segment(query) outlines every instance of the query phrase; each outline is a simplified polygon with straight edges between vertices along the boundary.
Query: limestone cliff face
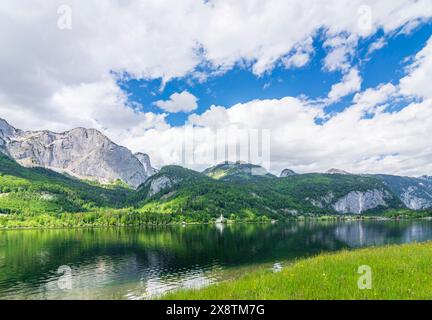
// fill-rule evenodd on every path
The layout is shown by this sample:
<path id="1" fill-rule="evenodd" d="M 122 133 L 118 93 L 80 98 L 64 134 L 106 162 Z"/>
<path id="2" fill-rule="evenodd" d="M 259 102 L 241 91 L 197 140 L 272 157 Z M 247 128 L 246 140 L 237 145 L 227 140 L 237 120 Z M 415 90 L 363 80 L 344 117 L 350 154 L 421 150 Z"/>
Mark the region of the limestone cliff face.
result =
<path id="1" fill-rule="evenodd" d="M 151 197 L 157 194 L 161 191 L 168 188 L 172 187 L 172 185 L 176 182 L 171 179 L 165 176 L 161 176 L 151 181 L 149 191 L 147 197 Z"/>
<path id="2" fill-rule="evenodd" d="M 104 183 L 108 183 L 120 180 L 135 188 L 147 180 L 154 172 L 148 157 L 142 162 L 144 155 L 139 157 L 133 155 L 131 151 L 114 143 L 99 131 L 92 129 L 78 128 L 61 133 L 56 133 L 49 131 L 22 131 L 14 128 L 2 120 L 0 124 L 0 149 L 22 165 L 29 167 L 43 167 L 70 174 L 76 177 L 95 180 Z"/>
<path id="3" fill-rule="evenodd" d="M 424 176 L 417 178 L 413 177 L 409 177 L 386 175 L 375 175 L 380 179 L 398 196 L 405 206 L 411 209 L 416 210 L 431 208 L 432 206 L 432 178 L 429 176 Z"/>
<path id="4" fill-rule="evenodd" d="M 432 207 L 432 193 L 431 186 L 425 187 L 425 184 L 419 186 L 411 185 L 405 188 L 401 194 L 400 197 L 402 201 L 407 207 L 411 209 L 416 210 L 426 209 Z"/>
<path id="5" fill-rule="evenodd" d="M 157 173 L 159 171 L 154 168 L 151 165 L 150 157 L 146 154 L 142 153 L 135 153 L 134 155 L 141 163 L 144 167 L 145 171 L 147 172 L 149 176 L 151 176 Z"/>
<path id="6" fill-rule="evenodd" d="M 5 120 L 1 119 L 0 120 L 0 152 L 7 154 L 8 154 L 7 147 L 7 145 L 10 141 L 10 137 L 16 136 L 19 132 L 19 130 L 17 130 L 6 122 Z"/>
<path id="7" fill-rule="evenodd" d="M 386 208 L 388 205 L 386 200 L 392 196 L 385 191 L 376 189 L 372 190 L 368 190 L 363 192 L 359 191 L 352 191 L 345 196 L 337 200 L 332 206 L 335 211 L 346 214 L 351 213 L 359 214 L 364 212 L 368 210 L 374 209 L 381 206 Z"/>
<path id="8" fill-rule="evenodd" d="M 0 138 L 6 138 L 12 136 L 18 133 L 18 130 L 17 130 L 4 120 L 2 119 L 0 119 Z"/>

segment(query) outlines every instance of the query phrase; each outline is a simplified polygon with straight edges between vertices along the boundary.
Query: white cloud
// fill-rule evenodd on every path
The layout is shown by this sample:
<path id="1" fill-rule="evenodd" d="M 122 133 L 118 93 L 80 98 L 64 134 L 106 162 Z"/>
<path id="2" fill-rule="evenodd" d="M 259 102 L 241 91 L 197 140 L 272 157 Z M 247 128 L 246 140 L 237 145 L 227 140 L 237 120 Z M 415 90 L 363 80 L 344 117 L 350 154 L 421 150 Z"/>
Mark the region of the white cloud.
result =
<path id="1" fill-rule="evenodd" d="M 376 41 L 371 44 L 368 49 L 367 55 L 369 56 L 370 55 L 374 52 L 383 48 L 387 43 L 384 37 L 381 37 Z"/>
<path id="2" fill-rule="evenodd" d="M 422 98 L 432 98 L 432 92 L 431 88 L 432 78 L 432 36 L 428 41 L 425 47 L 418 53 L 416 55 L 413 62 L 408 69 L 408 75 L 400 80 L 401 93 L 408 95 L 416 96 Z"/>
<path id="3" fill-rule="evenodd" d="M 344 75 L 342 81 L 336 84 L 332 85 L 331 90 L 328 95 L 331 104 L 332 103 L 337 102 L 343 97 L 349 94 L 359 91 L 361 87 L 362 80 L 359 74 L 358 69 L 354 68 Z"/>
<path id="4" fill-rule="evenodd" d="M 184 112 L 190 112 L 198 108 L 197 101 L 197 97 L 187 91 L 184 91 L 180 93 L 175 93 L 170 96 L 170 99 L 165 101 L 161 100 L 155 102 L 155 105 L 163 110 L 171 113 Z"/>
<path id="5" fill-rule="evenodd" d="M 237 142 L 236 129 L 271 129 L 271 169 L 275 174 L 287 167 L 300 172 L 324 171 L 334 166 L 354 173 L 389 173 L 415 176 L 432 173 L 432 148 L 429 135 L 432 130 L 432 98 L 426 98 L 420 102 L 411 104 L 400 110 L 389 112 L 385 108 L 397 99 L 402 98 L 407 87 L 420 89 L 418 93 L 427 93 L 424 75 L 429 66 L 428 62 L 431 55 L 428 42 L 425 48 L 416 55 L 407 75 L 398 85 L 388 83 L 357 93 L 353 99 L 353 104 L 341 112 L 335 114 L 323 124 L 318 124 L 316 120 L 323 117 L 322 109 L 314 107 L 310 101 L 291 97 L 269 100 L 257 100 L 239 104 L 226 108 L 222 106 L 213 106 L 201 115 L 190 114 L 188 123 L 195 126 L 194 134 L 186 134 L 184 128 L 168 128 L 162 131 L 150 130 L 143 135 L 140 145 L 151 149 L 160 164 L 182 163 L 181 146 L 195 140 L 194 163 L 187 163 L 191 168 L 202 169 L 212 164 L 205 162 L 212 151 L 216 130 L 226 130 L 229 139 L 225 140 L 228 149 L 234 149 Z M 158 145 L 165 145 L 163 149 L 156 150 Z M 350 70 L 355 75 L 356 69 Z"/>
<path id="6" fill-rule="evenodd" d="M 324 60 L 324 68 L 329 71 L 336 71 L 338 70 L 346 72 L 350 67 L 351 65 L 350 61 L 357 45 L 358 37 L 354 33 L 349 35 L 339 35 L 332 38 L 327 39 L 324 43 L 324 47 L 329 51 L 327 55 Z"/>
<path id="7" fill-rule="evenodd" d="M 354 97 L 353 101 L 354 101 L 356 106 L 360 107 L 362 110 L 369 111 L 372 109 L 385 103 L 391 99 L 398 94 L 398 88 L 390 83 L 385 84 L 381 84 L 376 88 L 370 88 L 361 93 L 357 93 Z"/>
<path id="8" fill-rule="evenodd" d="M 296 46 L 293 53 L 287 57 L 282 58 L 282 63 L 287 69 L 295 67 L 298 68 L 303 66 L 307 64 L 309 61 L 314 51 L 313 45 L 313 41 L 312 37 L 309 37 L 308 39 L 301 43 Z"/>
<path id="9" fill-rule="evenodd" d="M 72 30 L 58 30 L 57 25 L 59 1 L 43 0 L 29 2 L 6 0 L 0 11 L 0 30 L 1 44 L 0 70 L 10 76 L 0 78 L 0 90 L 16 103 L 25 104 L 46 98 L 64 85 L 77 85 L 84 82 L 97 82 L 111 71 L 126 72 L 137 78 L 163 78 L 167 80 L 188 74 L 204 59 L 217 69 L 225 70 L 241 60 L 252 64 L 254 73 L 261 74 L 274 66 L 277 60 L 297 50 L 288 63 L 289 68 L 306 64 L 311 38 L 320 30 L 325 30 L 329 54 L 325 61 L 328 70 L 349 69 L 349 59 L 358 37 L 370 35 L 381 26 L 388 33 L 414 20 L 432 16 L 432 7 L 429 0 L 396 0 L 391 2 L 367 0 L 336 0 L 323 2 L 310 0 L 284 1 L 236 1 L 222 0 L 206 2 L 200 0 L 170 1 L 85 1 L 72 0 L 68 1 L 72 11 Z M 373 16 L 371 27 L 366 33 L 359 25 L 360 16 L 358 9 L 363 5 L 370 6 Z"/>
<path id="10" fill-rule="evenodd" d="M 79 126 L 99 129 L 118 143 L 127 143 L 127 139 L 143 134 L 147 129 L 154 128 L 160 129 L 168 127 L 165 118 L 166 114 L 156 114 L 139 110 L 140 106 L 130 104 L 125 93 L 117 86 L 113 79 L 108 77 L 101 82 L 85 83 L 74 86 L 66 86 L 47 99 L 44 105 L 34 105 L 30 108 L 20 105 L 12 105 L 4 98 L 0 97 L 0 116 L 6 119 L 13 125 L 21 129 L 34 130 L 50 129 L 56 131 L 63 131 Z"/>
<path id="11" fill-rule="evenodd" d="M 187 134 L 188 130 L 179 127 L 162 130 L 148 130 L 139 141 L 139 145 L 149 151 L 159 165 L 176 163 L 182 164 L 182 145 L 195 143 L 194 162 L 185 164 L 193 169 L 202 169 L 212 164 L 208 159 L 208 154 L 213 151 L 216 132 L 225 131 L 228 138 L 225 142 L 228 148 L 234 150 L 239 137 L 235 130 L 248 129 L 270 129 L 271 169 L 275 174 L 286 167 L 302 172 L 324 171 L 332 167 L 336 167 L 356 173 L 388 173 L 418 175 L 432 172 L 432 149 L 428 134 L 432 128 L 432 99 L 421 103 L 413 104 L 397 112 L 389 113 L 376 110 L 373 118 L 364 117 L 371 109 L 361 107 L 373 101 L 380 102 L 385 101 L 386 91 L 391 92 L 391 88 L 383 86 L 376 89 L 381 93 L 370 91 L 359 97 L 359 101 L 343 112 L 337 114 L 322 125 L 317 124 L 315 120 L 322 116 L 322 110 L 312 107 L 305 101 L 289 97 L 277 100 L 257 100 L 227 108 L 214 106 L 203 114 L 189 116 L 189 123 L 196 125 L 193 134 Z M 230 154 L 231 160 L 235 160 L 236 154 Z"/>
<path id="12" fill-rule="evenodd" d="M 416 28 L 424 22 L 425 22 L 425 19 L 423 18 L 418 18 L 420 19 L 415 19 L 408 22 L 404 25 L 398 33 L 399 34 L 407 35 L 412 33 Z"/>
<path id="13" fill-rule="evenodd" d="M 166 115 L 146 112 L 145 107 L 129 103 L 128 98 L 112 78 L 111 72 L 126 73 L 132 77 L 146 79 L 163 78 L 163 82 L 193 73 L 196 66 L 204 61 L 219 72 L 224 72 L 237 63 L 250 67 L 255 74 L 260 75 L 281 62 L 290 68 L 306 65 L 313 51 L 310 41 L 321 29 L 328 53 L 324 61 L 326 70 L 347 72 L 352 69 L 351 60 L 359 39 L 373 34 L 379 28 L 383 28 L 386 35 L 409 24 L 432 16 L 430 0 L 403 0 L 385 1 L 363 0 L 334 0 L 326 1 L 304 0 L 244 1 L 218 0 L 206 2 L 201 0 L 161 1 L 116 0 L 106 1 L 67 1 L 72 10 L 72 30 L 58 30 L 57 25 L 57 8 L 61 3 L 55 0 L 16 1 L 4 0 L 0 9 L 0 115 L 19 128 L 63 130 L 76 126 L 97 127 L 116 141 L 138 151 L 148 151 L 158 165 L 182 161 L 177 151 L 183 132 L 181 128 L 172 128 L 165 121 Z M 314 120 L 322 115 L 320 109 L 312 108 L 306 100 L 287 97 L 279 100 L 254 101 L 226 108 L 214 107 L 202 115 L 190 115 L 189 120 L 200 125 L 198 134 L 205 139 L 216 125 L 222 128 L 229 125 L 271 128 L 275 170 L 288 166 L 301 171 L 323 170 L 335 166 L 352 171 L 430 172 L 430 144 L 425 140 L 430 130 L 430 101 L 426 100 L 392 114 L 379 113 L 372 119 L 361 119 L 364 112 L 358 105 L 336 115 L 322 126 L 316 124 Z M 401 82 L 401 92 L 429 99 L 430 51 L 426 50 L 415 59 L 417 64 Z M 364 5 L 371 7 L 372 19 L 370 29 L 360 28 L 358 8 Z M 206 145 L 204 141 L 199 147 L 205 151 Z M 343 84 L 336 91 L 343 92 Z M 381 154 L 393 156 L 381 158 Z"/>

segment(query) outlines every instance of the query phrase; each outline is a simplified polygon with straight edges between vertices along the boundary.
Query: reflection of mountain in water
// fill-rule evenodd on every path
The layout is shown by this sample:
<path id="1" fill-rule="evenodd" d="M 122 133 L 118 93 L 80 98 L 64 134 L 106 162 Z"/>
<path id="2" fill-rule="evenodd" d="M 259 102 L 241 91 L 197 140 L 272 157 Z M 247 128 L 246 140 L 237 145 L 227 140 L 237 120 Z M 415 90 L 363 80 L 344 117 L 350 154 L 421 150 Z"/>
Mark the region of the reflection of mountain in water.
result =
<path id="1" fill-rule="evenodd" d="M 369 222 L 343 223 L 338 225 L 334 228 L 335 237 L 345 243 L 350 247 L 356 248 L 357 247 L 379 245 L 401 243 L 406 243 L 416 241 L 425 241 L 432 238 L 432 231 L 430 223 L 426 223 L 423 221 L 400 221 L 388 221 L 383 223 Z"/>
<path id="2" fill-rule="evenodd" d="M 242 266 L 286 260 L 313 255 L 322 252 L 364 246 L 421 241 L 432 239 L 432 221 L 391 221 L 375 222 L 371 221 L 355 222 L 294 222 L 283 224 L 250 224 L 228 225 L 221 229 L 211 226 L 189 226 L 153 227 L 138 229 L 116 228 L 108 229 L 46 230 L 4 231 L 0 232 L 0 298 L 13 297 L 20 293 L 23 297 L 78 298 L 102 297 L 109 298 L 143 298 L 178 287 L 194 287 L 203 285 L 219 280 L 222 268 Z M 71 266 L 73 272 L 74 290 L 64 293 L 56 287 L 59 275 L 56 270 L 63 265 Z"/>

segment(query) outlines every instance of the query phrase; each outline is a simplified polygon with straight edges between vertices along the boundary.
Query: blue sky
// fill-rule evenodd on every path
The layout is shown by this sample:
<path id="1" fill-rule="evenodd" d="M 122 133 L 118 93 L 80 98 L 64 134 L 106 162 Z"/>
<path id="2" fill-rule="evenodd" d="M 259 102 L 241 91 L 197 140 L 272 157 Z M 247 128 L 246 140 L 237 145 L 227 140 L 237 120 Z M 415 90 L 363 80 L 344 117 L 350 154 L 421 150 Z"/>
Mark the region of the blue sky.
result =
<path id="1" fill-rule="evenodd" d="M 305 0 L 212 0 L 152 1 L 130 0 L 85 1 L 67 0 L 61 3 L 69 10 L 59 10 L 58 0 L 34 0 L 28 3 L 6 0 L 5 10 L 0 10 L 0 116 L 19 129 L 63 131 L 78 127 L 96 128 L 115 142 L 135 152 L 147 152 L 156 168 L 175 163 L 198 170 L 213 165 L 205 156 L 215 149 L 211 143 L 220 130 L 230 136 L 218 143 L 232 149 L 242 136 L 232 130 L 269 130 L 270 170 L 277 175 L 285 167 L 300 172 L 323 172 L 333 167 L 356 173 L 391 173 L 409 175 L 432 174 L 432 147 L 429 136 L 432 131 L 432 0 L 329 0 L 325 1 Z M 183 162 L 182 146 L 191 142 L 194 146 L 193 162 Z M 193 123 L 193 137 L 186 133 Z"/>
<path id="2" fill-rule="evenodd" d="M 314 52 L 311 60 L 304 67 L 287 69 L 280 62 L 271 70 L 261 75 L 257 75 L 252 72 L 251 66 L 237 65 L 220 75 L 213 75 L 203 81 L 199 81 L 190 75 L 186 77 L 172 79 L 163 88 L 162 79 L 142 80 L 131 79 L 118 82 L 121 88 L 128 94 L 130 101 L 140 103 L 144 112 L 164 113 L 154 103 L 159 100 L 168 100 L 172 94 L 186 90 L 198 98 L 198 107 L 193 113 L 202 114 L 212 105 L 229 107 L 238 103 L 243 103 L 256 99 L 278 99 L 288 96 L 299 96 L 304 95 L 311 99 L 325 98 L 332 86 L 340 81 L 343 75 L 341 71 L 328 71 L 323 69 L 323 60 L 328 52 L 323 48 L 324 36 L 322 32 L 318 32 L 314 38 L 313 44 Z M 400 33 L 398 29 L 389 36 L 385 36 L 383 30 L 378 30 L 374 35 L 360 40 L 355 53 L 351 60 L 352 66 L 357 66 L 363 81 L 360 89 L 372 88 L 384 83 L 391 83 L 396 84 L 406 73 L 405 67 L 409 64 L 409 58 L 422 49 L 432 33 L 432 23 L 424 23 L 408 34 Z M 325 108 L 326 113 L 339 112 L 350 106 L 354 92 Z M 190 112 L 169 113 L 166 119 L 171 126 L 179 126 L 184 125 Z M 386 40 L 383 47 L 368 54 L 369 47 L 381 38 Z M 398 103 L 392 106 L 393 111 L 402 108 L 407 103 Z M 205 71 L 210 74 L 211 70 L 198 65 L 197 70 Z"/>

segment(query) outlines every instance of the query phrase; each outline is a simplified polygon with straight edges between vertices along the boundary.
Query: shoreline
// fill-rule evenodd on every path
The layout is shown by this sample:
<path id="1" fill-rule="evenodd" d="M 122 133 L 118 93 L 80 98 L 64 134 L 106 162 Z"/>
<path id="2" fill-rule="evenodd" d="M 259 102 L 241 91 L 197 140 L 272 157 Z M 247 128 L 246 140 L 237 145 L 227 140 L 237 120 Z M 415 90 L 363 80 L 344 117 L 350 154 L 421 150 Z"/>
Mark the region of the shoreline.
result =
<path id="1" fill-rule="evenodd" d="M 55 226 L 51 227 L 47 226 L 23 227 L 0 227 L 0 231 L 13 230 L 60 230 L 83 229 L 95 229 L 118 228 L 128 228 L 151 227 L 166 227 L 179 226 L 210 225 L 216 226 L 220 225 L 225 226 L 229 225 L 250 224 L 271 224 L 291 222 L 295 221 L 299 222 L 310 221 L 318 221 L 325 222 L 330 221 L 334 222 L 339 221 L 353 222 L 358 221 L 400 221 L 423 220 L 432 220 L 432 216 L 422 217 L 396 217 L 374 216 L 366 215 L 368 216 L 352 216 L 327 215 L 323 216 L 309 216 L 291 217 L 284 220 L 257 221 L 237 220 L 239 221 L 228 220 L 224 223 L 210 222 L 182 222 L 160 223 L 132 224 L 100 225 L 62 226 Z M 0 215 L 0 219 L 4 218 Z"/>

